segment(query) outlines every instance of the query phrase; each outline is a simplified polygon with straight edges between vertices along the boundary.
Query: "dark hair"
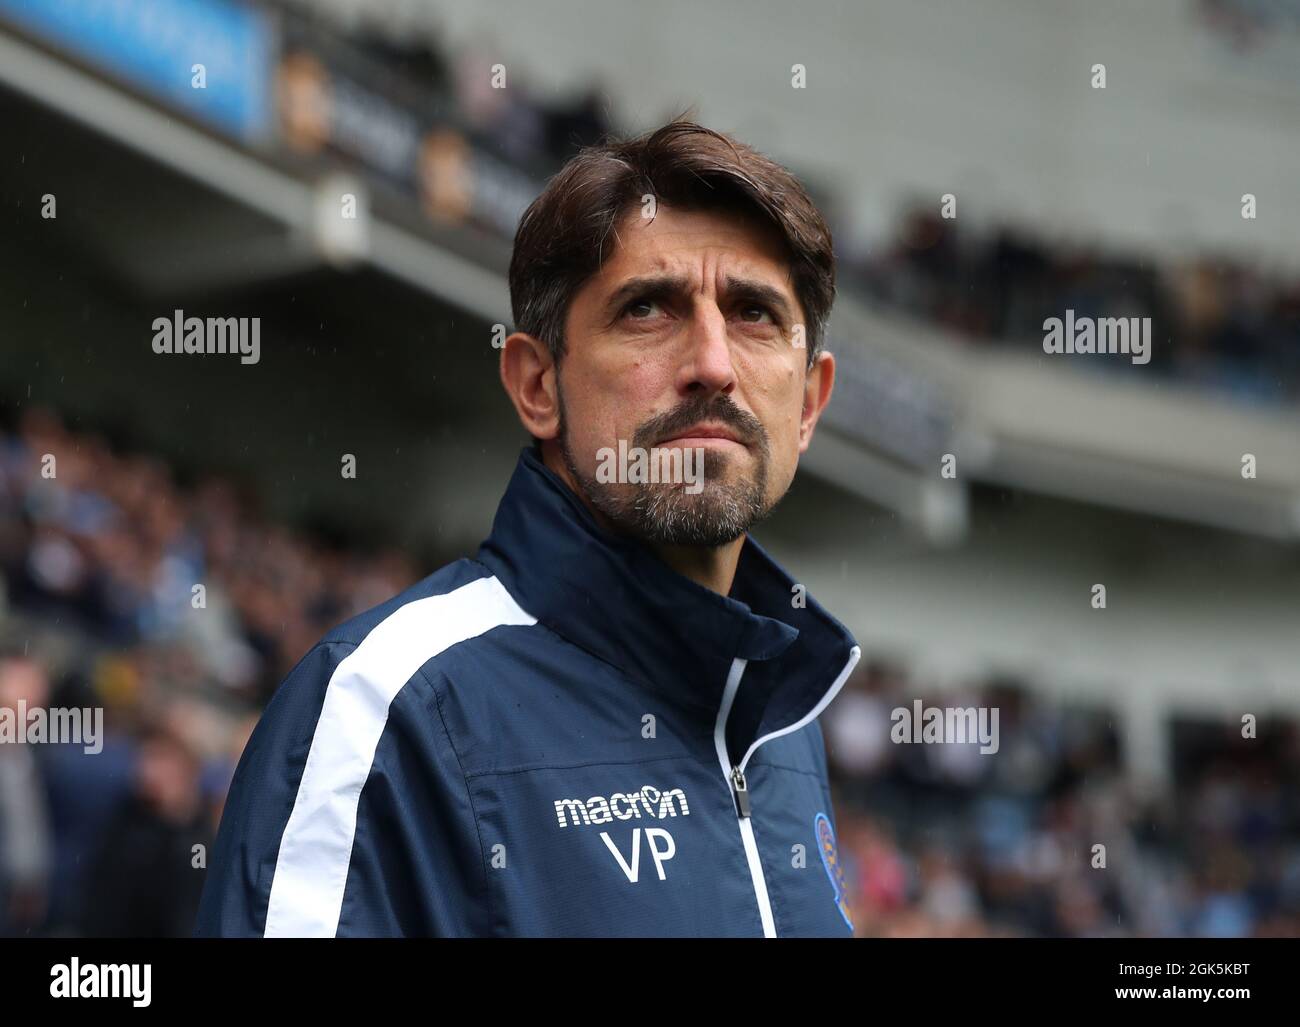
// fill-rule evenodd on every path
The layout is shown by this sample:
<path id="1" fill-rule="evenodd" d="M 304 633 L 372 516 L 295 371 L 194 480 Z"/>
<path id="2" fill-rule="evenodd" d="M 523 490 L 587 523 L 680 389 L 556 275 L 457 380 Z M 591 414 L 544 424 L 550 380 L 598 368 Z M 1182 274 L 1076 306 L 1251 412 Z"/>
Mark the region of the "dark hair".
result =
<path id="1" fill-rule="evenodd" d="M 835 294 L 835 266 L 830 228 L 801 184 L 788 170 L 747 145 L 679 116 L 660 128 L 630 140 L 584 147 L 556 174 L 526 210 L 517 229 L 509 271 L 512 312 L 516 329 L 544 341 L 558 364 L 565 352 L 564 328 L 570 301 L 583 284 L 599 270 L 612 248 L 609 239 L 615 227 L 649 193 L 660 203 L 688 210 L 728 210 L 756 214 L 782 237 L 790 260 L 792 285 L 805 313 L 805 340 L 809 368 L 823 345 L 826 324 Z"/>

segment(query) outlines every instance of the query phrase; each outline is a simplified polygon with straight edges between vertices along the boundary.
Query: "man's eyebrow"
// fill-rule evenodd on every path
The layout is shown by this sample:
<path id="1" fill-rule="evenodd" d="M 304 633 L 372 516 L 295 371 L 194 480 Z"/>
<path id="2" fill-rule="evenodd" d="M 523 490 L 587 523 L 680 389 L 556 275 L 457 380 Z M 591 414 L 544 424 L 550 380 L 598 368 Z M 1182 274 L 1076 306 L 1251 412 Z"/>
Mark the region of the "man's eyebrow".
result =
<path id="1" fill-rule="evenodd" d="M 623 306 L 634 298 L 645 296 L 656 298 L 685 292 L 690 287 L 686 276 L 665 273 L 657 275 L 640 276 L 627 280 L 608 297 L 604 304 L 604 311 L 612 316 L 620 312 Z"/>
<path id="2" fill-rule="evenodd" d="M 766 304 L 779 316 L 788 321 L 792 318 L 793 314 L 789 300 L 784 292 L 764 282 L 749 279 L 727 278 L 726 283 L 727 297 L 755 304 Z"/>
<path id="3" fill-rule="evenodd" d="M 656 298 L 685 293 L 690 289 L 690 283 L 686 276 L 671 274 L 637 276 L 623 283 L 609 296 L 604 305 L 605 311 L 612 316 L 618 313 L 624 305 L 635 298 L 644 297 Z M 792 315 L 791 305 L 785 293 L 766 283 L 751 279 L 728 277 L 724 287 L 727 300 L 766 304 L 777 314 L 789 319 Z"/>

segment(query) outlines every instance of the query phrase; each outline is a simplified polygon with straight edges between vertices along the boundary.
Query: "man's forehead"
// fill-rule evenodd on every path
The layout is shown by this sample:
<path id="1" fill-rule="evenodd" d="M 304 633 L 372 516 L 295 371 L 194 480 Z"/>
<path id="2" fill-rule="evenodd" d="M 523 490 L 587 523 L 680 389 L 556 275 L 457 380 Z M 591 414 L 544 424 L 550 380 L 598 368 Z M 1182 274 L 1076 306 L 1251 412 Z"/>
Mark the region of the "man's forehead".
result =
<path id="1" fill-rule="evenodd" d="M 624 216 L 611 234 L 612 250 L 595 277 L 604 285 L 614 287 L 631 275 L 696 271 L 702 254 L 716 256 L 723 250 L 727 261 L 727 273 L 734 277 L 752 277 L 789 290 L 790 268 L 787 250 L 777 231 L 764 221 L 745 212 L 728 210 L 723 212 L 681 210 L 660 205 L 653 218 L 643 216 L 639 207 Z"/>

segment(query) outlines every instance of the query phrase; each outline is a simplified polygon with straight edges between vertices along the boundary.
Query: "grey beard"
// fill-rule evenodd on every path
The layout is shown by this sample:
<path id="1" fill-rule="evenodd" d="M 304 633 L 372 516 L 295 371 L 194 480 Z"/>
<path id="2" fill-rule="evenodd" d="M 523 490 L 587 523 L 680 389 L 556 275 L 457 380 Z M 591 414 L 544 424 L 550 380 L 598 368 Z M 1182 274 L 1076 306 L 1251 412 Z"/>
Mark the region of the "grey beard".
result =
<path id="1" fill-rule="evenodd" d="M 704 449 L 703 474 L 704 488 L 697 494 L 686 493 L 684 484 L 654 483 L 627 484 L 603 483 L 582 473 L 577 467 L 569 446 L 567 432 L 561 430 L 561 448 L 566 467 L 594 507 L 607 517 L 619 531 L 642 541 L 656 544 L 713 547 L 724 545 L 743 535 L 770 511 L 766 503 L 767 463 L 761 456 L 754 480 L 730 484 L 720 483 L 720 468 L 726 457 L 708 449 Z"/>

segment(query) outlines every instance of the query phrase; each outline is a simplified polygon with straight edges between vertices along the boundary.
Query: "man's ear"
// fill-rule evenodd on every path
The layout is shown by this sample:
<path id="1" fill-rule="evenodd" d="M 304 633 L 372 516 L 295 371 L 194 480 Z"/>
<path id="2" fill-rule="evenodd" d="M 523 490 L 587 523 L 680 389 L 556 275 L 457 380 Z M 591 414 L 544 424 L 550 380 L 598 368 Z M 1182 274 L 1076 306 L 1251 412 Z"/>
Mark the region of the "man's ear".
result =
<path id="1" fill-rule="evenodd" d="M 829 351 L 822 351 L 816 357 L 812 368 L 807 371 L 800 425 L 799 453 L 803 455 L 812 439 L 816 424 L 832 393 L 835 374 L 835 359 Z"/>
<path id="2" fill-rule="evenodd" d="M 505 338 L 500 358 L 499 369 L 503 387 L 514 405 L 523 427 L 536 439 L 549 440 L 557 437 L 560 423 L 556 375 L 559 371 L 546 344 L 526 333 L 516 332 Z"/>

